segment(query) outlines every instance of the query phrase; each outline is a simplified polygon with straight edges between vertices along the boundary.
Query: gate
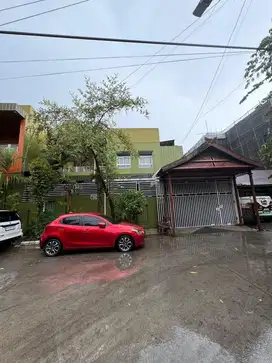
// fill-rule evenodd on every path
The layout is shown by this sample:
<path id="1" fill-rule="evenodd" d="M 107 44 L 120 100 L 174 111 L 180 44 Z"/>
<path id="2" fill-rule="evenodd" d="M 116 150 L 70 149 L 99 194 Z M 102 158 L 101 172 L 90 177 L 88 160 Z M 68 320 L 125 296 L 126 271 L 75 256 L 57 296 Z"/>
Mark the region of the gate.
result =
<path id="1" fill-rule="evenodd" d="M 176 228 L 212 226 L 229 225 L 235 225 L 238 221 L 232 181 L 230 178 L 226 180 L 189 181 L 187 182 L 182 182 L 174 180 L 172 182 L 174 204 L 175 224 Z M 165 205 L 169 208 L 169 194 L 168 187 L 166 187 L 167 203 L 165 203 L 163 192 L 163 186 L 160 182 L 157 188 L 157 207 L 159 220 L 162 219 L 165 212 L 169 215 L 169 210 L 164 212 Z"/>

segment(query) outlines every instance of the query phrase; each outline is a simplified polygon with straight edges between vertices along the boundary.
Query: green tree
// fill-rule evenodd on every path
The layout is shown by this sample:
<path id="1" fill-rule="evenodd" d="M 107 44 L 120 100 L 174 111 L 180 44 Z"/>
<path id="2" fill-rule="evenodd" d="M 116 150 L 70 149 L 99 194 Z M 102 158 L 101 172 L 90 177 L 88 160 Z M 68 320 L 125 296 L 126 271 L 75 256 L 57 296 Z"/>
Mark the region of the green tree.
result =
<path id="1" fill-rule="evenodd" d="M 37 210 L 37 215 L 40 216 L 42 215 L 44 209 L 44 205 L 47 195 L 61 179 L 60 173 L 52 168 L 48 162 L 48 161 L 42 158 L 37 158 L 31 162 L 29 166 L 30 171 L 31 175 L 29 179 L 29 182 Z"/>
<path id="2" fill-rule="evenodd" d="M 263 38 L 259 45 L 260 50 L 257 50 L 251 57 L 247 64 L 244 76 L 246 83 L 245 89 L 250 89 L 240 102 L 241 103 L 245 101 L 248 97 L 251 94 L 261 87 L 265 82 L 272 82 L 272 27 L 267 36 Z M 267 99 L 272 97 L 272 90 L 267 97 L 262 101 L 266 101 Z"/>
<path id="3" fill-rule="evenodd" d="M 46 133 L 46 148 L 44 154 L 51 165 L 57 168 L 62 168 L 71 162 L 74 164 L 87 166 L 93 171 L 91 176 L 95 178 L 98 186 L 98 193 L 100 197 L 104 191 L 110 204 L 112 217 L 115 218 L 115 210 L 114 199 L 110 192 L 109 183 L 116 175 L 117 159 L 117 152 L 121 150 L 130 151 L 133 155 L 134 151 L 132 145 L 129 139 L 121 130 L 116 128 L 116 120 L 117 115 L 135 111 L 140 113 L 147 117 L 148 113 L 146 109 L 147 102 L 143 99 L 139 97 L 133 97 L 125 83 L 119 82 L 117 76 L 109 77 L 100 84 L 92 82 L 87 78 L 85 80 L 85 88 L 72 95 L 72 107 L 61 106 L 54 102 L 46 100 L 42 102 L 41 107 L 34 117 L 36 124 L 39 125 L 38 130 Z"/>
<path id="4" fill-rule="evenodd" d="M 271 167 L 272 163 L 272 138 L 271 138 L 265 143 L 267 144 L 262 145 L 260 149 L 260 157 L 263 163 L 267 168 Z"/>
<path id="5" fill-rule="evenodd" d="M 118 196 L 116 201 L 117 211 L 118 216 L 120 220 L 122 220 L 130 222 L 137 222 L 137 219 L 139 215 L 143 213 L 146 206 L 147 205 L 145 196 L 144 196 L 143 192 L 134 190 L 128 190 Z"/>
<path id="6" fill-rule="evenodd" d="M 18 159 L 18 157 L 14 152 L 14 150 L 6 148 L 0 148 L 0 185 L 2 201 L 3 208 L 6 208 L 7 200 L 8 189 L 9 183 L 11 179 L 14 181 L 19 179 L 21 178 L 17 175 L 11 174 L 10 171 L 11 168 Z"/>
<path id="7" fill-rule="evenodd" d="M 23 161 L 23 171 L 24 171 L 28 170 L 29 164 L 35 159 L 42 156 L 45 148 L 45 138 L 43 134 L 34 129 L 32 125 L 28 125 L 25 136 L 24 144 Z"/>
<path id="8" fill-rule="evenodd" d="M 19 211 L 19 209 L 21 201 L 21 196 L 19 192 L 14 192 L 16 193 L 11 193 L 7 195 L 6 202 L 6 208 L 10 210 L 17 211 Z"/>

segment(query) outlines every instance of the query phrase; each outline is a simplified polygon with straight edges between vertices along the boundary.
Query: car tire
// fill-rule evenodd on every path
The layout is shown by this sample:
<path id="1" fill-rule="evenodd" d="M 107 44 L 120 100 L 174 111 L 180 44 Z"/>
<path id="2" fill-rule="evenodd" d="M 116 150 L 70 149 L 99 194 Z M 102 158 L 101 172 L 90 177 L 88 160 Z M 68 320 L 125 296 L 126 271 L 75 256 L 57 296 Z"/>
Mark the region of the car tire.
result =
<path id="1" fill-rule="evenodd" d="M 54 238 L 50 238 L 52 239 L 48 239 L 45 244 L 43 249 L 45 256 L 50 257 L 54 257 L 58 255 L 61 251 L 62 250 L 62 246 L 61 242 L 58 239 Z"/>
<path id="2" fill-rule="evenodd" d="M 119 251 L 124 253 L 132 250 L 134 246 L 134 242 L 133 238 L 129 235 L 121 235 L 118 239 L 116 243 L 116 246 Z"/>

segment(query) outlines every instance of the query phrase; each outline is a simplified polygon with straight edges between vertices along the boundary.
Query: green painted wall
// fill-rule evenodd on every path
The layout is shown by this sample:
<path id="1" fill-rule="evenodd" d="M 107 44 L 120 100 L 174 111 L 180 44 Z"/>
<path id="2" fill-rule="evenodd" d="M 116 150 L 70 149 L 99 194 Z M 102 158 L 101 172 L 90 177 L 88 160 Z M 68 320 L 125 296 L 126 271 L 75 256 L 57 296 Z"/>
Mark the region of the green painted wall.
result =
<path id="1" fill-rule="evenodd" d="M 121 169 L 117 169 L 117 171 L 120 175 L 141 174 L 154 174 L 158 169 L 164 165 L 179 159 L 183 155 L 182 146 L 160 146 L 159 128 L 123 128 L 122 130 L 126 133 L 131 140 L 133 146 L 136 151 L 152 151 L 153 163 L 153 168 L 139 168 L 139 164 L 138 157 L 131 159 L 131 168 Z M 91 174 L 88 172 L 81 172 L 81 173 L 73 171 L 68 174 L 72 176 L 87 175 Z M 126 150 L 119 150 L 122 151 L 128 151 Z"/>
<path id="2" fill-rule="evenodd" d="M 178 159 L 182 156 L 182 146 L 160 146 L 159 129 L 155 128 L 134 128 L 128 129 L 121 129 L 129 136 L 136 151 L 152 151 L 153 163 L 153 168 L 139 168 L 138 162 L 138 158 L 133 158 L 131 161 L 131 168 L 125 169 L 118 169 L 118 173 L 123 175 L 134 174 L 153 174 L 162 166 Z"/>
<path id="3" fill-rule="evenodd" d="M 143 214 L 139 216 L 138 223 L 146 228 L 157 228 L 157 210 L 156 197 L 151 198 L 146 198 L 147 204 Z M 92 200 L 86 196 L 72 196 L 72 212 L 97 212 L 97 200 Z M 20 204 L 19 213 L 22 220 L 23 230 L 25 231 L 35 218 L 35 207 L 34 203 L 29 202 L 25 202 Z M 56 201 L 56 207 L 54 213 L 55 214 L 59 215 L 64 213 L 64 205 L 65 197 L 59 197 L 57 198 L 50 198 L 50 201 Z M 110 210 L 108 203 L 107 204 L 107 214 L 109 214 Z"/>

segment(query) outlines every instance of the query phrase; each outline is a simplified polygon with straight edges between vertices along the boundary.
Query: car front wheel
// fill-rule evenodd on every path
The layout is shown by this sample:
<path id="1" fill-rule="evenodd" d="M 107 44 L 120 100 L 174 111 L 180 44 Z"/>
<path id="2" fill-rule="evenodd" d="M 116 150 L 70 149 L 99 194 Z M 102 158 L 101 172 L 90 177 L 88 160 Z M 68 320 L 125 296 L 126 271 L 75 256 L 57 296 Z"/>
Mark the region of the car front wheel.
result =
<path id="1" fill-rule="evenodd" d="M 61 251 L 62 247 L 61 243 L 58 239 L 52 238 L 53 239 L 49 239 L 45 244 L 44 249 L 43 249 L 46 256 L 51 257 L 57 256 Z"/>
<path id="2" fill-rule="evenodd" d="M 117 241 L 117 247 L 120 252 L 128 252 L 132 250 L 133 248 L 134 242 L 131 236 L 127 235 L 123 235 L 119 237 Z"/>

